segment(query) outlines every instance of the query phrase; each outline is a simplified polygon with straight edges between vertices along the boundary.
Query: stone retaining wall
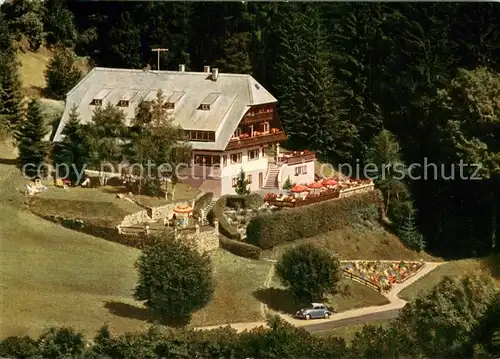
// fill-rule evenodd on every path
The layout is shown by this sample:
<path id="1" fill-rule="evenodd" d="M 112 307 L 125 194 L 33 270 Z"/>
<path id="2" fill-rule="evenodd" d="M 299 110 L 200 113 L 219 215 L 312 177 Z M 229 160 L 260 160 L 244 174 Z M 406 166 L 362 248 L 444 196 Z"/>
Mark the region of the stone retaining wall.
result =
<path id="1" fill-rule="evenodd" d="M 375 187 L 373 183 L 369 184 L 367 184 L 362 186 L 345 189 L 341 190 L 339 196 L 339 198 L 343 198 L 348 197 L 352 195 L 364 193 L 368 192 L 373 191 Z"/>
<path id="2" fill-rule="evenodd" d="M 142 210 L 125 216 L 121 223 L 120 222 L 119 226 L 124 227 L 149 222 L 153 219 L 148 215 L 148 210 Z"/>

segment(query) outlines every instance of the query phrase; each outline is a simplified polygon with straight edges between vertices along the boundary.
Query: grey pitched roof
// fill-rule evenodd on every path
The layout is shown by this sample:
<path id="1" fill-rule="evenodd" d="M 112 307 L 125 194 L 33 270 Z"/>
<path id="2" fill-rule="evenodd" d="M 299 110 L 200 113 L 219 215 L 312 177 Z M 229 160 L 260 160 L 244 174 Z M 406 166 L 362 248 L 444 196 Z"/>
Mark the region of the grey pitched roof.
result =
<path id="1" fill-rule="evenodd" d="M 71 109 L 76 103 L 82 123 L 90 122 L 95 106 L 90 105 L 93 99 L 102 100 L 103 107 L 108 103 L 115 105 L 121 100 L 129 101 L 129 106 L 121 108 L 129 121 L 133 117 L 137 106 L 142 100 L 153 100 L 156 96 L 156 92 L 161 89 L 167 102 L 174 102 L 175 106 L 172 112 L 174 121 L 187 130 L 203 130 L 216 132 L 216 142 L 191 142 L 193 149 L 204 150 L 224 150 L 239 122 L 250 106 L 278 102 L 275 98 L 250 75 L 219 73 L 216 81 L 212 81 L 209 73 L 199 72 L 153 71 L 123 69 L 101 68 L 96 67 L 90 72 L 67 94 L 64 113 L 53 137 L 53 141 L 60 141 L 63 128 L 68 120 Z M 209 110 L 200 110 L 201 103 L 211 105 Z"/>

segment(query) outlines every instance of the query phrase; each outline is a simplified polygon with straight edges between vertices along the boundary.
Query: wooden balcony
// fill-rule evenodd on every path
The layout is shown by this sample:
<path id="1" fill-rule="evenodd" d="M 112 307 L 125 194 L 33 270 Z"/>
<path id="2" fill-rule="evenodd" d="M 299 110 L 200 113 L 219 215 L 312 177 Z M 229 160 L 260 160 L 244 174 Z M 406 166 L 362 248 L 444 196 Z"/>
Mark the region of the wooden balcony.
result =
<path id="1" fill-rule="evenodd" d="M 257 113 L 250 114 L 250 113 L 246 115 L 245 116 L 243 120 L 243 124 L 249 124 L 259 122 L 269 122 L 273 120 L 274 116 L 274 111 L 267 111 L 263 112 Z"/>
<path id="2" fill-rule="evenodd" d="M 231 139 L 226 148 L 226 150 L 230 150 L 243 148 L 253 146 L 264 144 L 272 142 L 284 141 L 286 138 L 285 132 L 281 131 L 282 132 L 263 134 L 258 136 L 243 138 L 235 139 Z"/>
<path id="3" fill-rule="evenodd" d="M 281 164 L 293 165 L 307 162 L 314 161 L 316 157 L 314 152 L 306 151 L 297 151 L 295 152 L 289 152 L 281 154 L 280 153 L 279 162 Z"/>

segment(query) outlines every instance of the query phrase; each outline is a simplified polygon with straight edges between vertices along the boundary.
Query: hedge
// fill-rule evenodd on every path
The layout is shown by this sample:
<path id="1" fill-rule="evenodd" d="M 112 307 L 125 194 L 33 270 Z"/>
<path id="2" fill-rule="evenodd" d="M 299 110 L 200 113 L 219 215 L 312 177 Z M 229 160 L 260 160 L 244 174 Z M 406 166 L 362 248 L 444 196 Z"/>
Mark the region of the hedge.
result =
<path id="1" fill-rule="evenodd" d="M 232 239 L 230 239 L 220 236 L 219 243 L 220 247 L 236 255 L 247 258 L 254 259 L 260 259 L 262 249 L 254 245 Z"/>
<path id="2" fill-rule="evenodd" d="M 344 226 L 365 220 L 379 220 L 382 212 L 383 201 L 380 191 L 371 191 L 371 192 L 354 195 L 349 197 L 332 200 L 297 208 L 286 209 L 269 214 L 258 215 L 251 220 L 247 227 L 247 241 L 264 249 L 270 248 L 286 242 L 309 237 L 344 227 Z"/>
<path id="3" fill-rule="evenodd" d="M 193 210 L 193 215 L 198 216 L 200 215 L 200 211 L 206 207 L 213 200 L 214 194 L 213 192 L 206 192 L 195 202 Z"/>
<path id="4" fill-rule="evenodd" d="M 263 205 L 264 201 L 260 195 L 256 194 L 250 194 L 248 195 L 225 195 L 220 197 L 215 204 L 212 210 L 213 212 L 208 216 L 211 222 L 216 218 L 219 222 L 219 232 L 223 235 L 231 239 L 241 240 L 241 236 L 235 227 L 231 225 L 223 214 L 227 207 L 234 208 L 255 209 Z"/>

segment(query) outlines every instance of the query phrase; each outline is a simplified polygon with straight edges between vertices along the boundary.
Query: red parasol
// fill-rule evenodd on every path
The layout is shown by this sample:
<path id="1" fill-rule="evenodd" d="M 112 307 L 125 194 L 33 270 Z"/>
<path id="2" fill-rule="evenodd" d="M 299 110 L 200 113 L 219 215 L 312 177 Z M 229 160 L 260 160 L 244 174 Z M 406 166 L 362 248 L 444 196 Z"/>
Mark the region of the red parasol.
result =
<path id="1" fill-rule="evenodd" d="M 324 187 L 323 186 L 321 183 L 316 182 L 313 182 L 307 186 L 310 188 L 317 189 Z"/>
<path id="2" fill-rule="evenodd" d="M 327 179 L 325 179 L 322 181 L 322 185 L 327 186 L 332 186 L 337 184 L 338 183 L 335 179 L 331 178 Z"/>
<path id="3" fill-rule="evenodd" d="M 187 205 L 179 205 L 175 207 L 173 211 L 174 213 L 185 214 L 191 213 L 193 210 L 193 208 Z"/>
<path id="4" fill-rule="evenodd" d="M 305 192 L 310 190 L 306 187 L 307 186 L 302 185 L 296 185 L 291 188 L 291 192 L 296 193 Z"/>

